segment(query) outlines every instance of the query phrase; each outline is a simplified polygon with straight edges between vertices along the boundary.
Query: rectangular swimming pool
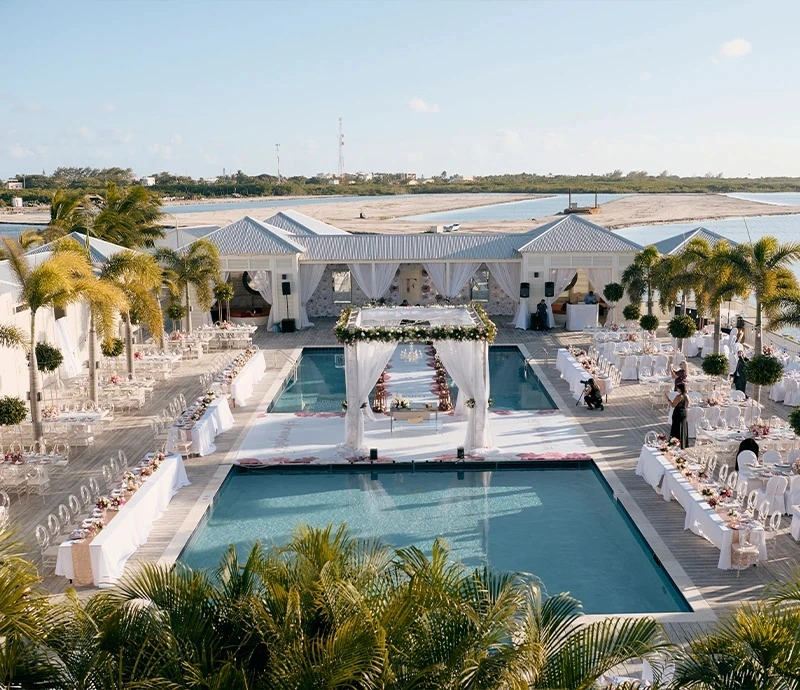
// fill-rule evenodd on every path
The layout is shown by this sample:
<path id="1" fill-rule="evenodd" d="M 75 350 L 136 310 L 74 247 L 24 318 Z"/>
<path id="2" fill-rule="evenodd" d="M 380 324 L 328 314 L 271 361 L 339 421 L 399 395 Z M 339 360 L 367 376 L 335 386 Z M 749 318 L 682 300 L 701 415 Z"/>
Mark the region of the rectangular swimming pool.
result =
<path id="1" fill-rule="evenodd" d="M 398 548 L 414 544 L 429 552 L 434 538 L 445 537 L 456 557 L 471 567 L 486 564 L 499 571 L 529 571 L 540 578 L 549 593 L 568 591 L 583 602 L 586 613 L 641 613 L 691 611 L 690 607 L 662 568 L 592 462 L 562 466 L 516 466 L 492 470 L 446 466 L 420 468 L 384 467 L 365 471 L 351 467 L 274 469 L 249 472 L 233 469 L 207 516 L 179 558 L 192 567 L 213 568 L 229 544 L 235 544 L 241 559 L 257 539 L 268 545 L 284 543 L 300 522 L 316 526 L 346 522 L 355 535 L 378 538 Z"/>
<path id="2" fill-rule="evenodd" d="M 343 355 L 343 348 L 304 348 L 298 366 L 296 379 L 288 381 L 267 411 L 278 413 L 305 412 L 339 412 L 346 394 L 344 369 L 336 366 L 337 355 Z M 489 350 L 489 362 L 491 395 L 495 409 L 525 410 L 556 409 L 555 404 L 516 346 L 491 346 Z M 457 392 L 457 387 L 450 386 L 453 397 Z"/>

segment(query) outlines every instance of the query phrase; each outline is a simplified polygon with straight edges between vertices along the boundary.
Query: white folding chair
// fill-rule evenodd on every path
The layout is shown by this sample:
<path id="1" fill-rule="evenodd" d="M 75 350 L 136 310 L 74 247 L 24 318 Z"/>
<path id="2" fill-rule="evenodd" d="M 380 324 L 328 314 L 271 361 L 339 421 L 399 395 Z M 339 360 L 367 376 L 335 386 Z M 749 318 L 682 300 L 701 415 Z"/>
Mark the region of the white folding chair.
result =
<path id="1" fill-rule="evenodd" d="M 754 452 L 749 450 L 745 450 L 740 452 L 737 456 L 737 464 L 740 468 L 746 465 L 753 465 L 758 464 L 758 458 Z"/>
<path id="2" fill-rule="evenodd" d="M 738 407 L 733 406 L 726 409 L 724 414 L 724 418 L 729 428 L 735 428 L 737 427 L 741 412 Z"/>
<path id="3" fill-rule="evenodd" d="M 46 529 L 43 525 L 38 525 L 35 530 L 35 536 L 40 550 L 42 561 L 42 565 L 47 568 L 55 566 L 57 561 L 59 546 L 57 545 L 50 546 L 50 541 L 48 533 Z"/>
<path id="4" fill-rule="evenodd" d="M 766 505 L 768 513 L 778 512 L 783 513 L 785 506 L 784 494 L 788 486 L 788 478 L 781 476 L 770 477 L 767 483 L 766 488 L 757 490 L 757 501 L 759 505 Z"/>
<path id="5" fill-rule="evenodd" d="M 734 402 L 742 402 L 746 400 L 746 394 L 739 390 L 732 390 L 730 393 L 730 399 Z"/>
<path id="6" fill-rule="evenodd" d="M 779 452 L 773 449 L 769 449 L 763 453 L 762 460 L 763 464 L 767 465 L 782 464 L 782 458 Z"/>

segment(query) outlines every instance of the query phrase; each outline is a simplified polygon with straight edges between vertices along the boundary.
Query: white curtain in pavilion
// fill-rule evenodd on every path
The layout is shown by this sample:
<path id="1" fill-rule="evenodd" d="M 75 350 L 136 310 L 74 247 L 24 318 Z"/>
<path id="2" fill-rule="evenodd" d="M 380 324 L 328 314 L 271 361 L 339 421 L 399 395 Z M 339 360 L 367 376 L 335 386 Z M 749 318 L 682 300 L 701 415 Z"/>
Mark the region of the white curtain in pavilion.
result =
<path id="1" fill-rule="evenodd" d="M 271 328 L 275 320 L 275 311 L 272 299 L 272 272 L 261 270 L 255 272 L 249 276 L 249 283 L 252 288 L 256 289 L 267 304 L 270 305 L 270 312 L 268 317 L 267 328 Z"/>
<path id="2" fill-rule="evenodd" d="M 559 269 L 550 269 L 550 278 L 554 285 L 554 297 L 545 297 L 548 314 L 548 327 L 553 328 L 555 324 L 553 315 L 552 306 L 554 302 L 567 287 L 577 273 L 576 269 L 572 268 L 563 268 Z"/>
<path id="3" fill-rule="evenodd" d="M 306 309 L 306 303 L 311 297 L 317 288 L 322 278 L 326 268 L 326 264 L 301 264 L 299 268 L 299 274 L 300 292 L 299 296 L 300 302 L 300 322 L 299 327 L 302 329 L 313 327 L 313 323 L 309 321 Z"/>
<path id="4" fill-rule="evenodd" d="M 486 341 L 475 340 L 463 341 L 446 340 L 433 342 L 437 353 L 459 390 L 455 416 L 465 413 L 468 420 L 466 437 L 464 445 L 466 451 L 488 450 L 494 448 L 489 426 L 489 415 L 488 404 L 490 388 L 488 365 L 488 345 Z M 466 398 L 472 398 L 476 403 L 471 410 L 465 406 Z"/>
<path id="5" fill-rule="evenodd" d="M 377 300 L 383 297 L 389 289 L 399 267 L 399 263 L 356 263 L 347 265 L 362 292 L 371 300 Z"/>
<path id="6" fill-rule="evenodd" d="M 363 452 L 364 416 L 361 409 L 361 404 L 367 402 L 369 393 L 389 361 L 396 347 L 396 342 L 365 341 L 345 346 L 345 373 L 347 410 L 345 416 L 345 439 L 344 446 L 359 452 Z"/>
<path id="7" fill-rule="evenodd" d="M 608 268 L 585 268 L 583 269 L 587 277 L 590 287 L 598 297 L 598 300 L 603 299 L 603 291 L 606 285 L 610 283 L 612 279 L 612 270 L 609 266 Z M 610 308 L 607 318 L 607 323 L 613 323 L 613 309 Z"/>
<path id="8" fill-rule="evenodd" d="M 519 300 L 517 311 L 512 324 L 519 329 L 527 330 L 530 320 L 530 313 L 527 299 L 518 298 L 521 275 L 521 262 L 492 262 L 486 264 L 490 272 L 501 288 L 510 298 Z"/>
<path id="9" fill-rule="evenodd" d="M 434 262 L 424 264 L 424 268 L 428 273 L 438 292 L 444 297 L 450 299 L 457 297 L 467 282 L 480 267 L 480 263 L 458 263 Z"/>
<path id="10" fill-rule="evenodd" d="M 60 376 L 65 379 L 71 378 L 80 374 L 82 369 L 79 347 L 69 327 L 68 319 L 66 317 L 55 320 L 56 341 L 59 348 L 63 354 L 63 361 L 59 368 Z"/>

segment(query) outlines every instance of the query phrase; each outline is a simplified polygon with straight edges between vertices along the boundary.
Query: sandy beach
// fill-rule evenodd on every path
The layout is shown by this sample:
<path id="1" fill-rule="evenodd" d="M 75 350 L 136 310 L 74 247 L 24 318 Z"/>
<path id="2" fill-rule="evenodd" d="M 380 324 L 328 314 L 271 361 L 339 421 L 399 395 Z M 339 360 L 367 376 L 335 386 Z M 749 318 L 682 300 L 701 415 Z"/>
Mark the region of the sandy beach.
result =
<path id="1" fill-rule="evenodd" d="M 366 198 L 362 201 L 337 201 L 333 197 L 329 203 L 296 206 L 297 211 L 350 232 L 385 233 L 421 232 L 428 230 L 434 223 L 402 220 L 406 216 L 476 207 L 539 198 L 548 195 L 502 194 L 420 194 L 376 199 Z M 603 204 L 601 213 L 586 217 L 609 230 L 639 225 L 660 224 L 767 215 L 800 214 L 800 207 L 758 203 L 716 194 L 639 194 Z M 177 214 L 181 227 L 204 225 L 223 225 L 236 221 L 247 214 L 262 221 L 287 206 L 256 206 L 245 208 L 236 207 Z M 530 220 L 475 222 L 462 222 L 460 232 L 523 232 L 560 216 L 551 216 Z M 0 214 L 0 222 L 21 223 L 47 223 L 50 213 L 32 209 L 22 214 Z M 175 206 L 188 204 L 208 205 L 224 203 L 217 199 L 164 205 L 166 214 Z M 249 201 L 262 203 L 271 199 L 265 198 Z M 167 225 L 172 225 L 175 217 L 168 217 Z M 241 199 L 225 200 L 238 205 Z M 272 197 L 284 201 L 287 197 Z"/>

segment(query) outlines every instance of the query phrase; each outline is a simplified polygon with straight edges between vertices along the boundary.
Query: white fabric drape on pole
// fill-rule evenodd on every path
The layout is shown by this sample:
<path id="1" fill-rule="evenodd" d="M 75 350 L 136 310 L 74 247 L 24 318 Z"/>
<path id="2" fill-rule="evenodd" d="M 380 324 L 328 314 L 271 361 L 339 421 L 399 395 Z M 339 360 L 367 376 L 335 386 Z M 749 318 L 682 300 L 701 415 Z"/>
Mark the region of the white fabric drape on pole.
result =
<path id="1" fill-rule="evenodd" d="M 68 319 L 65 317 L 55 320 L 57 345 L 63 354 L 63 361 L 59 368 L 60 376 L 65 379 L 71 378 L 80 374 L 82 369 L 79 348 L 69 328 Z"/>
<path id="2" fill-rule="evenodd" d="M 480 263 L 431 262 L 423 264 L 438 292 L 444 297 L 450 299 L 457 297 L 467 282 L 480 267 Z"/>
<path id="3" fill-rule="evenodd" d="M 268 330 L 273 326 L 275 319 L 275 311 L 272 299 L 272 271 L 259 270 L 249 276 L 249 283 L 252 288 L 256 289 L 264 300 L 270 307 L 267 325 Z"/>
<path id="4" fill-rule="evenodd" d="M 360 408 L 362 403 L 368 402 L 369 393 L 389 361 L 396 347 L 397 342 L 363 341 L 355 344 L 345 346 L 345 370 L 347 410 L 345 416 L 345 446 L 359 452 L 363 452 L 364 428 L 364 417 Z"/>
<path id="5" fill-rule="evenodd" d="M 611 282 L 612 272 L 612 268 L 584 268 L 590 287 L 598 297 L 598 300 L 603 298 L 603 291 L 606 285 Z M 608 315 L 607 313 L 606 323 L 613 323 L 613 308 L 610 308 Z"/>
<path id="6" fill-rule="evenodd" d="M 490 388 L 488 365 L 488 344 L 484 341 L 463 341 L 446 340 L 433 342 L 440 359 L 459 390 L 455 414 L 458 417 L 460 410 L 466 413 L 468 420 L 466 438 L 464 444 L 465 450 L 472 451 L 493 449 L 493 442 L 489 427 L 489 415 L 488 404 Z M 468 397 L 476 401 L 472 409 L 466 408 L 465 401 Z"/>
<path id="7" fill-rule="evenodd" d="M 399 263 L 356 263 L 347 265 L 362 292 L 371 300 L 377 300 L 383 297 L 389 289 L 399 267 Z"/>
<path id="8" fill-rule="evenodd" d="M 527 330 L 530 320 L 530 314 L 527 298 L 523 299 L 518 297 L 521 277 L 521 262 L 516 262 L 512 263 L 508 262 L 492 262 L 487 264 L 489 271 L 505 294 L 514 300 L 519 299 L 517 311 L 512 324 L 519 329 Z"/>
<path id="9" fill-rule="evenodd" d="M 577 273 L 576 269 L 572 268 L 562 268 L 560 269 L 550 269 L 550 275 L 551 281 L 554 282 L 554 293 L 553 297 L 545 297 L 548 314 L 548 325 L 551 329 L 555 325 L 552 308 L 552 303 L 561 295 Z"/>
<path id="10" fill-rule="evenodd" d="M 300 305 L 300 327 L 301 329 L 313 327 L 313 323 L 309 321 L 306 309 L 306 304 L 317 288 L 322 278 L 326 268 L 326 264 L 301 264 L 299 268 L 299 277 L 300 289 L 299 293 Z"/>

